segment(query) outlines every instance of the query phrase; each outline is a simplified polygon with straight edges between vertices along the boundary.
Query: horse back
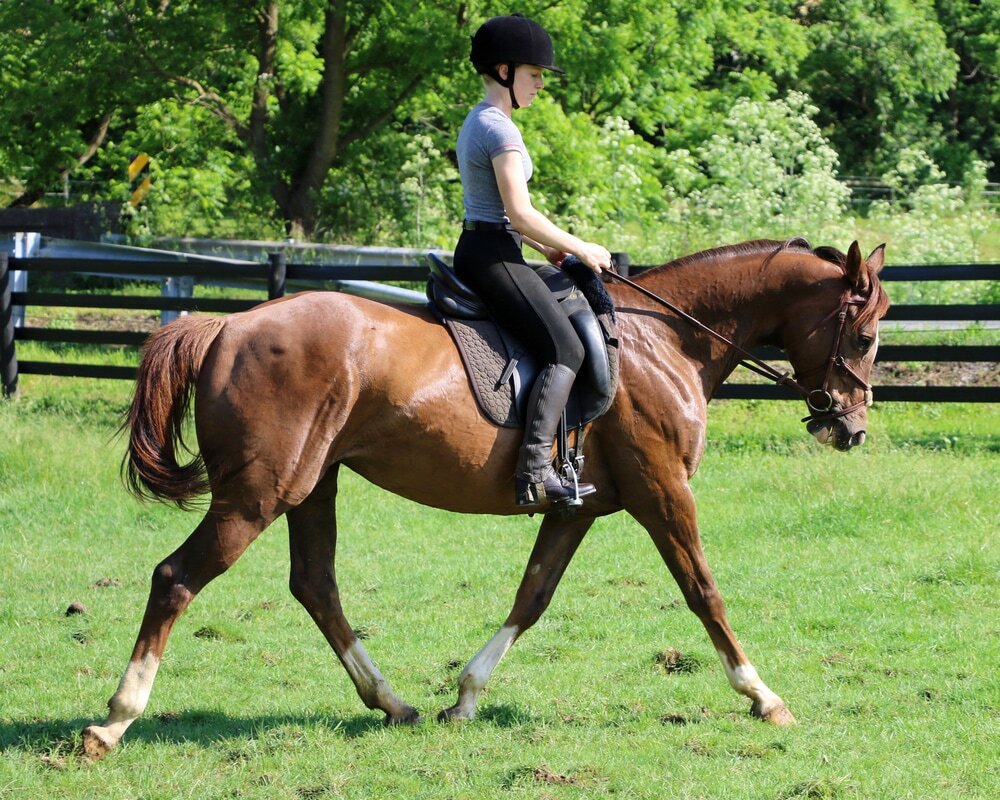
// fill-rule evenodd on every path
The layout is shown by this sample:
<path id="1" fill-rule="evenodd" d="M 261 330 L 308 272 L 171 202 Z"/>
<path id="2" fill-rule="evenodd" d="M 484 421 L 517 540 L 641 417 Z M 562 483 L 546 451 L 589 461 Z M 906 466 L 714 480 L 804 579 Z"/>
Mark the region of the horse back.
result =
<path id="1" fill-rule="evenodd" d="M 222 333 L 217 339 L 213 354 L 217 381 L 229 381 L 233 372 L 252 365 L 260 371 L 253 377 L 258 386 L 269 383 L 293 384 L 328 383 L 342 378 L 345 371 L 364 381 L 380 379 L 385 375 L 415 372 L 414 362 L 431 365 L 435 354 L 447 353 L 452 349 L 447 334 L 428 312 L 421 308 L 392 305 L 334 292 L 307 292 L 263 304 L 247 312 L 229 317 Z"/>

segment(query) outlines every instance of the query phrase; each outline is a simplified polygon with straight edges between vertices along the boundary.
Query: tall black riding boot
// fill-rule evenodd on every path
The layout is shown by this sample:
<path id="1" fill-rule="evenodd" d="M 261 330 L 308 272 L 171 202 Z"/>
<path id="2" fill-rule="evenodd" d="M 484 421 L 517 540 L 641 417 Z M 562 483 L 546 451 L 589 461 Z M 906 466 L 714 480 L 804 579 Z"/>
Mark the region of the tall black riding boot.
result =
<path id="1" fill-rule="evenodd" d="M 573 371 L 562 364 L 548 365 L 541 371 L 532 387 L 527 406 L 527 417 L 524 436 L 518 458 L 516 480 L 516 500 L 519 505 L 536 505 L 548 502 L 561 502 L 573 499 L 578 494 L 580 498 L 596 491 L 592 484 L 579 483 L 576 489 L 562 480 L 552 467 L 552 446 L 560 420 L 576 376 Z"/>

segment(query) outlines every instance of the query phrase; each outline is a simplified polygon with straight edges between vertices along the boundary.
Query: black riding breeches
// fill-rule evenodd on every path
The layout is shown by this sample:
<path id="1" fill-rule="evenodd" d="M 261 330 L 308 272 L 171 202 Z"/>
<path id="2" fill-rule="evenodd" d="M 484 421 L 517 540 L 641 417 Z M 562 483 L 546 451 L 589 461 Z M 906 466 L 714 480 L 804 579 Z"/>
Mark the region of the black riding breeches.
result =
<path id="1" fill-rule="evenodd" d="M 542 364 L 560 364 L 577 373 L 583 361 L 585 352 L 578 335 L 549 288 L 533 269 L 527 265 L 521 252 L 521 238 L 515 231 L 486 230 L 482 231 L 463 231 L 455 250 L 454 263 L 456 274 L 479 294 L 498 324 L 515 334 Z"/>

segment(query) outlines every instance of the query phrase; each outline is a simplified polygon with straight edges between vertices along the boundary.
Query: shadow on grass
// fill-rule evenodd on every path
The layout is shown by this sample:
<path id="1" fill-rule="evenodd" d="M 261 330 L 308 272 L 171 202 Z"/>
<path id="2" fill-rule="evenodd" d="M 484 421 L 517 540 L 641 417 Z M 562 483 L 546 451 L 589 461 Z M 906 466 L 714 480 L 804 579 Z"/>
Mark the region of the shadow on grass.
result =
<path id="1" fill-rule="evenodd" d="M 505 728 L 519 727 L 534 722 L 534 718 L 523 709 L 515 705 L 507 704 L 485 705 L 477 714 L 476 720 L 488 723 L 496 727 Z"/>
<path id="2" fill-rule="evenodd" d="M 274 741 L 299 739 L 306 729 L 323 726 L 345 739 L 353 739 L 365 736 L 384 727 L 381 713 L 367 713 L 341 717 L 322 714 L 308 715 L 268 715 L 240 717 L 213 711 L 195 710 L 154 714 L 138 719 L 130 726 L 122 742 L 173 743 L 199 743 L 207 745 L 228 740 L 266 739 Z M 79 718 L 43 719 L 34 717 L 25 719 L 0 719 L 0 752 L 19 751 L 33 755 L 66 754 L 78 750 L 82 729 L 100 720 L 96 718 Z M 511 728 L 533 723 L 533 717 L 518 706 L 507 704 L 484 706 L 476 717 L 480 722 L 501 728 Z M 423 724 L 437 724 L 431 717 L 424 717 Z"/>
<path id="3" fill-rule="evenodd" d="M 293 739 L 299 737 L 304 729 L 323 726 L 346 739 L 363 737 L 384 727 L 381 713 L 369 713 L 340 717 L 321 714 L 311 715 L 267 715 L 244 717 L 233 716 L 218 712 L 195 709 L 181 713 L 169 712 L 141 717 L 132 724 L 123 738 L 124 742 L 176 743 L 195 742 L 206 744 L 232 739 Z M 46 720 L 35 717 L 26 719 L 0 719 L 0 752 L 14 750 L 32 754 L 67 753 L 77 748 L 83 728 L 100 720 L 96 718 L 67 718 Z M 483 707 L 478 715 L 478 721 L 502 728 L 519 727 L 534 721 L 531 715 L 515 705 L 502 704 Z M 421 724 L 429 724 L 434 718 L 430 716 Z"/>
<path id="4" fill-rule="evenodd" d="M 236 717 L 213 711 L 193 711 L 138 719 L 127 731 L 123 742 L 140 741 L 162 743 L 200 742 L 206 744 L 230 739 L 270 737 L 294 738 L 305 728 L 324 726 L 346 739 L 362 737 L 383 727 L 381 714 L 362 714 L 345 717 L 322 715 L 268 715 L 249 717 Z M 82 729 L 96 720 L 81 717 L 44 720 L 36 718 L 22 720 L 0 719 L 0 751 L 17 750 L 34 754 L 57 752 L 67 753 L 77 747 Z"/>

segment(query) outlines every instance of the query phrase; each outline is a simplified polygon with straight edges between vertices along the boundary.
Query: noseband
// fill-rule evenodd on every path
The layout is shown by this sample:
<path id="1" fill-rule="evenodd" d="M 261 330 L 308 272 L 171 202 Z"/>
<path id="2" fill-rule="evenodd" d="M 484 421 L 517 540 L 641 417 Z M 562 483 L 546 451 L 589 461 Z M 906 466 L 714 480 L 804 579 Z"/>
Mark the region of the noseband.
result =
<path id="1" fill-rule="evenodd" d="M 661 297 L 619 274 L 612 269 L 610 275 L 644 295 L 664 306 L 696 328 L 712 336 L 740 353 L 744 357 L 739 363 L 746 368 L 783 386 L 790 388 L 804 399 L 811 413 L 800 421 L 808 423 L 833 421 L 873 402 L 872 387 L 849 366 L 841 353 L 849 307 L 853 305 L 865 305 L 866 298 L 855 295 L 850 288 L 842 295 L 839 307 L 828 315 L 809 331 L 809 335 L 836 317 L 838 321 L 838 330 L 829 359 L 825 364 L 802 375 L 791 376 L 786 372 L 781 372 L 766 362 L 753 356 L 750 352 Z M 844 408 L 838 408 L 829 387 L 835 369 L 844 372 L 863 388 L 865 395 L 863 401 Z M 810 377 L 825 369 L 824 383 L 820 389 L 809 390 L 797 380 Z"/>

